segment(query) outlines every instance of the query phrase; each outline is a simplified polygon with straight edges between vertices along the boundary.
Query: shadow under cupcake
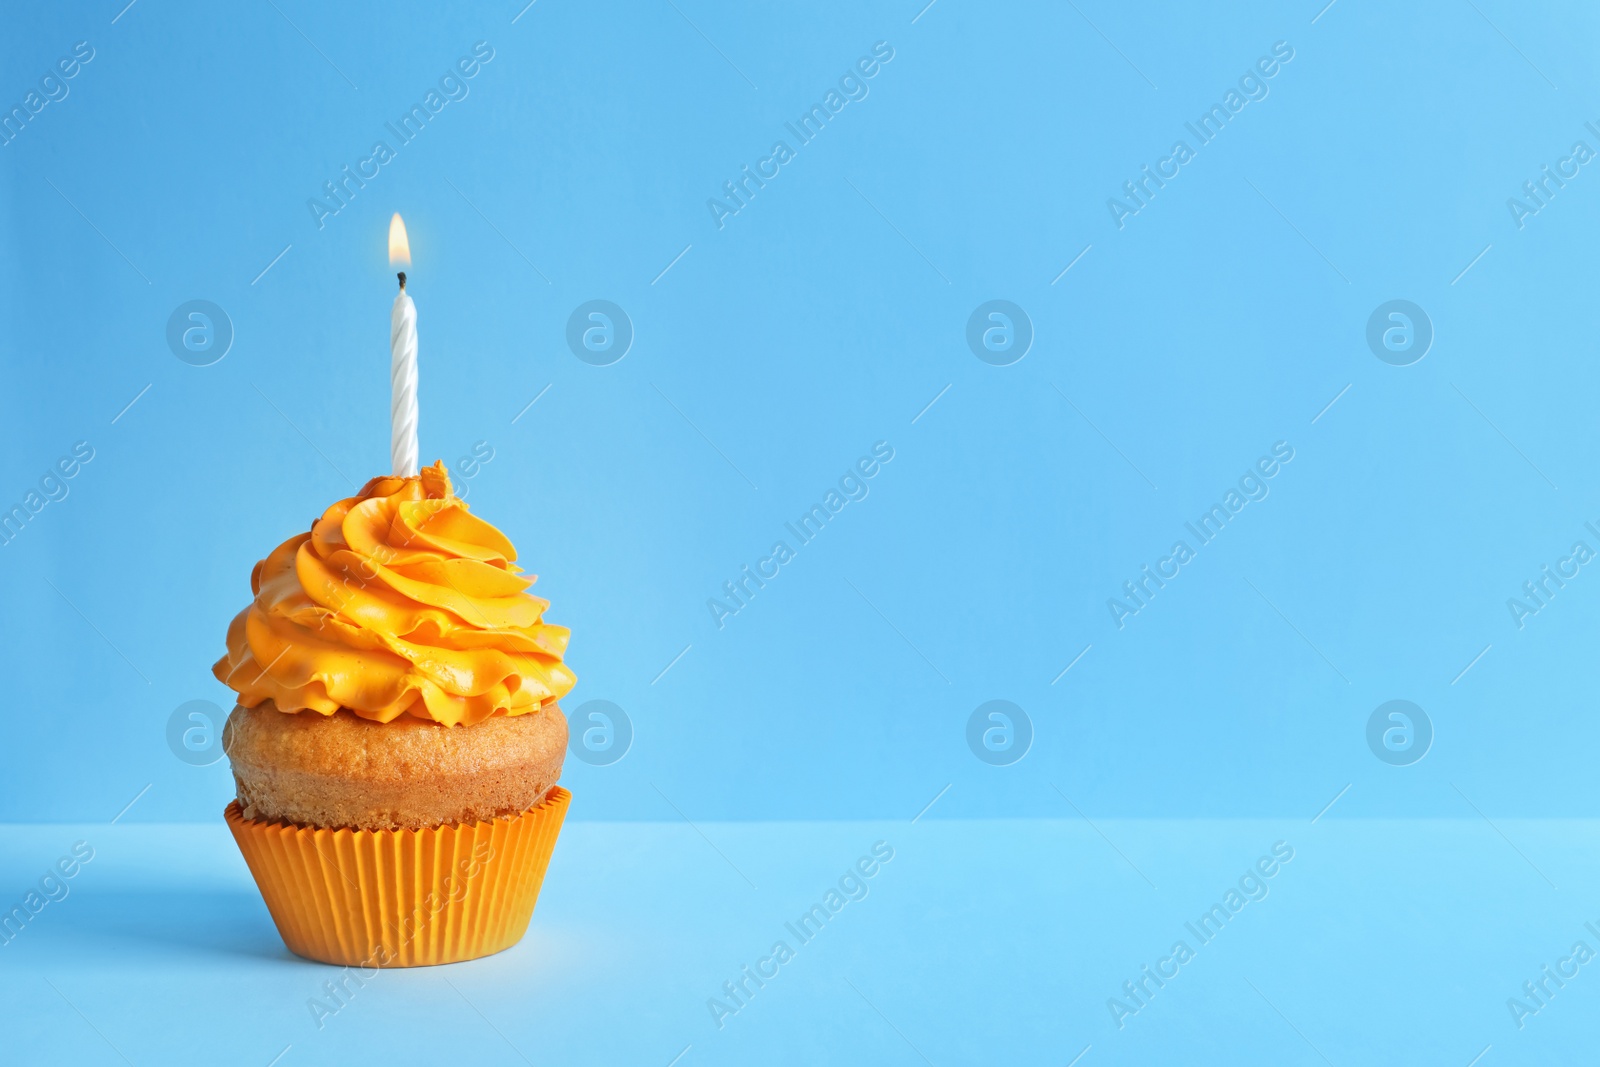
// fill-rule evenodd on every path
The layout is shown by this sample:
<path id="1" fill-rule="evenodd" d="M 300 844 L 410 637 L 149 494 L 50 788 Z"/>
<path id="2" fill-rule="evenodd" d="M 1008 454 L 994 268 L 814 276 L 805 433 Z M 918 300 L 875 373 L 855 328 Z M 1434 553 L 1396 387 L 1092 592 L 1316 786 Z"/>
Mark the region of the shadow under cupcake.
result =
<path id="1" fill-rule="evenodd" d="M 289 539 L 258 565 L 251 578 L 255 599 L 228 628 L 228 652 L 212 670 L 240 696 L 223 735 L 238 791 L 224 816 L 290 951 L 310 959 L 365 968 L 449 963 L 488 955 L 516 944 L 527 928 L 571 795 L 558 786 L 568 729 L 557 702 L 576 681 L 562 661 L 569 631 L 541 621 L 546 602 L 524 592 L 534 579 L 519 575 L 511 542 L 453 495 L 442 463 L 415 476 L 374 478 L 357 496 L 331 506 L 307 533 Z"/>

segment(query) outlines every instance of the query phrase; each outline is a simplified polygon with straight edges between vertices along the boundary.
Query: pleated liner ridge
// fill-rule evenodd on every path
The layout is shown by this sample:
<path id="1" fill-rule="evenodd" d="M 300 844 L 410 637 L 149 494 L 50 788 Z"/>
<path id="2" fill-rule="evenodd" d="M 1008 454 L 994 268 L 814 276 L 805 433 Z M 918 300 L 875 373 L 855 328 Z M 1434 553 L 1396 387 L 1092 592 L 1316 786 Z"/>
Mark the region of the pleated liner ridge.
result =
<path id="1" fill-rule="evenodd" d="M 512 946 L 524 935 L 572 795 L 558 786 L 538 805 L 512 818 L 403 831 L 325 830 L 244 818 L 237 799 L 225 809 L 225 817 L 287 948 L 299 956 L 326 963 L 369 968 L 435 965 L 483 957 Z"/>

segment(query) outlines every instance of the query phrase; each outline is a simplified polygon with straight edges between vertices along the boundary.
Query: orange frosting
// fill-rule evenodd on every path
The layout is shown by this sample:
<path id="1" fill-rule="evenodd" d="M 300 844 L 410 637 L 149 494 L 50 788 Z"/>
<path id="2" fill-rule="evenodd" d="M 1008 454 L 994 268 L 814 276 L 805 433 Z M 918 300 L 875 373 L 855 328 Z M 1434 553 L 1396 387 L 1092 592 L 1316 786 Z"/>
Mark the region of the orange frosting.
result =
<path id="1" fill-rule="evenodd" d="M 216 677 L 238 693 L 241 705 L 253 708 L 268 698 L 284 713 L 308 710 L 330 715 L 342 707 L 370 720 L 389 722 L 404 713 L 448 725 L 476 723 L 492 715 L 530 713 L 568 693 L 577 679 L 562 661 L 570 630 L 540 621 L 548 602 L 524 592 L 536 579 L 521 576 L 514 547 L 500 531 L 472 515 L 453 491 L 442 461 L 410 478 L 388 476 L 371 479 L 358 495 L 331 505 L 308 533 L 291 537 L 255 566 L 251 580 L 255 601 L 231 621 L 226 654 L 212 668 Z"/>

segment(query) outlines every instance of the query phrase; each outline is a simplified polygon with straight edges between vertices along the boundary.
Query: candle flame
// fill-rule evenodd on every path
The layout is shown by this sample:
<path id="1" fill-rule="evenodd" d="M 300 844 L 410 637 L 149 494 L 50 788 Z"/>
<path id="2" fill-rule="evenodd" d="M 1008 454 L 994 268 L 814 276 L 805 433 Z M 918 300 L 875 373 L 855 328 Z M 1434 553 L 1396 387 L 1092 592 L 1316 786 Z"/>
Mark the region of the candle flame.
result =
<path id="1" fill-rule="evenodd" d="M 390 264 L 410 266 L 411 260 L 408 237 L 404 222 L 399 214 L 395 213 L 391 219 L 388 238 L 388 252 Z"/>

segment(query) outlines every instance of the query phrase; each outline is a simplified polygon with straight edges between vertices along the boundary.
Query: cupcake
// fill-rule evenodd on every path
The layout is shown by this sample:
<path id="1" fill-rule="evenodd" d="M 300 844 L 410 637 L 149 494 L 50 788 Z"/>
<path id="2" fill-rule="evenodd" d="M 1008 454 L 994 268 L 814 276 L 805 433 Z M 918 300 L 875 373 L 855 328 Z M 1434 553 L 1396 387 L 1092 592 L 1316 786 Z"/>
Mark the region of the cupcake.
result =
<path id="1" fill-rule="evenodd" d="M 357 496 L 334 503 L 307 532 L 288 539 L 254 568 L 253 602 L 233 619 L 215 676 L 239 694 L 223 735 L 238 793 L 224 814 L 286 945 L 305 958 L 366 968 L 452 962 L 495 953 L 517 942 L 525 931 L 571 795 L 558 786 L 568 729 L 557 702 L 576 682 L 563 660 L 570 631 L 541 621 L 547 602 L 528 594 L 511 542 L 454 496 L 445 467 L 439 462 L 414 477 L 374 477 Z"/>

